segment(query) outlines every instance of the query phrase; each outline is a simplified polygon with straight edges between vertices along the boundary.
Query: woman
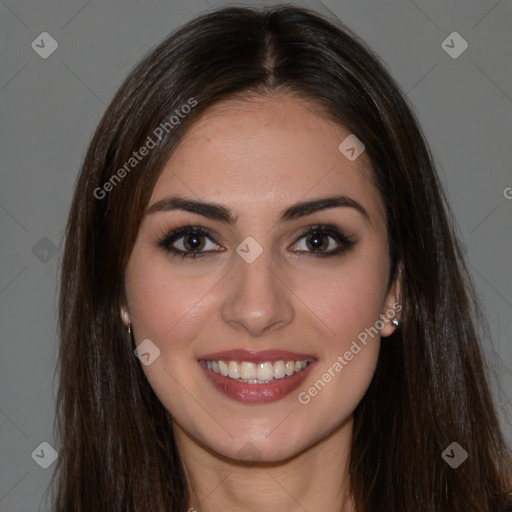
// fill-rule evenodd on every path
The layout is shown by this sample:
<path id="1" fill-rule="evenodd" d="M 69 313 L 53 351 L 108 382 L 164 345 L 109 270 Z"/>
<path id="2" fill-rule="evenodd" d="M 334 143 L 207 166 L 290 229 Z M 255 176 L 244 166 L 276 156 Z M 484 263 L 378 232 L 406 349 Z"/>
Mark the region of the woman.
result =
<path id="1" fill-rule="evenodd" d="M 70 214 L 62 270 L 60 380 L 57 427 L 62 443 L 56 481 L 56 511 L 315 510 L 371 512 L 382 511 L 504 511 L 510 508 L 511 456 L 501 434 L 483 367 L 476 327 L 478 312 L 460 249 L 447 216 L 448 210 L 423 136 L 399 89 L 373 54 L 347 29 L 300 8 L 281 6 L 260 10 L 224 8 L 189 22 L 149 54 L 127 78 L 101 120 L 83 165 Z"/>

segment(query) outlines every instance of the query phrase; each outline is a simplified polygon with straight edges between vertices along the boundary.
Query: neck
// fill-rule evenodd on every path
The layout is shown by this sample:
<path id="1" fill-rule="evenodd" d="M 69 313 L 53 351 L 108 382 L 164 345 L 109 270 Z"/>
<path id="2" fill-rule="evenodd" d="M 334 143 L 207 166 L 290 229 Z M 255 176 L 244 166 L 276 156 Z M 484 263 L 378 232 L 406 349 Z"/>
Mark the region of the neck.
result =
<path id="1" fill-rule="evenodd" d="M 304 451 L 284 461 L 271 463 L 259 462 L 254 464 L 241 462 L 226 458 L 206 448 L 190 437 L 175 422 L 173 426 L 181 457 L 189 481 L 191 501 L 188 510 L 200 512 L 215 512 L 222 510 L 253 512 L 264 510 L 271 512 L 303 512 L 307 510 L 328 510 L 344 512 L 355 512 L 349 490 L 348 463 L 352 430 L 352 416 L 332 433 Z"/>

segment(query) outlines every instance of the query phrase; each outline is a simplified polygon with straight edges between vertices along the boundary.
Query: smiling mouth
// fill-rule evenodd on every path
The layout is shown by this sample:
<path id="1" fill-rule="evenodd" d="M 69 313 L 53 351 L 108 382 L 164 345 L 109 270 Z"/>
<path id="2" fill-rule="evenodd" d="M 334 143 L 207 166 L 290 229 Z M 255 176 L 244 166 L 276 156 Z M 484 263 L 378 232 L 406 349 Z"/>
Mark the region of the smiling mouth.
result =
<path id="1" fill-rule="evenodd" d="M 313 359 L 308 359 L 302 360 L 286 360 L 268 361 L 256 363 L 248 361 L 222 360 L 204 360 L 207 369 L 219 375 L 241 382 L 248 384 L 266 384 L 290 377 L 306 369 Z"/>
<path id="2" fill-rule="evenodd" d="M 242 350 L 232 350 L 214 354 L 204 355 L 198 362 L 208 381 L 212 384 L 214 388 L 225 396 L 236 401 L 251 404 L 274 402 L 287 396 L 304 383 L 311 370 L 317 364 L 317 359 L 311 355 L 272 350 L 255 352 Z"/>

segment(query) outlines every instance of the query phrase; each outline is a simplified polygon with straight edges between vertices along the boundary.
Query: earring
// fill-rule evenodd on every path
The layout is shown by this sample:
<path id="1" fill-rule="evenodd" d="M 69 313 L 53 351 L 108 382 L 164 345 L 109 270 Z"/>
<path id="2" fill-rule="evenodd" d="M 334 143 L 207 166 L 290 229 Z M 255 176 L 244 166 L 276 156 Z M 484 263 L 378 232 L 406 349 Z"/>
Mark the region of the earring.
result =
<path id="1" fill-rule="evenodd" d="M 124 308 L 121 308 L 121 312 L 120 312 L 122 320 L 125 325 L 128 324 L 127 326 L 128 334 L 131 335 L 131 322 L 129 321 L 129 317 L 127 312 L 126 312 Z"/>
<path id="2" fill-rule="evenodd" d="M 392 324 L 396 327 L 397 327 L 401 324 L 400 323 L 399 319 L 395 317 L 395 318 L 392 319 Z"/>

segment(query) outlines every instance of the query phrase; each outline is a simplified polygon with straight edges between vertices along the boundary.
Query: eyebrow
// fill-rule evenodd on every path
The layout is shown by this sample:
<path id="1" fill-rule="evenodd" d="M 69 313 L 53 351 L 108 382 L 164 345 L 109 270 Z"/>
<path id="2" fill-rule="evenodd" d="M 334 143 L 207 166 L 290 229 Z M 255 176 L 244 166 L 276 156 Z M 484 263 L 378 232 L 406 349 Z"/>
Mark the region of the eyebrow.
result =
<path id="1" fill-rule="evenodd" d="M 212 220 L 234 225 L 238 218 L 232 214 L 230 210 L 219 204 L 208 202 L 204 202 L 177 196 L 173 196 L 159 200 L 147 209 L 146 214 L 153 214 L 159 212 L 167 212 L 175 210 L 181 210 L 201 215 Z M 370 221 L 369 215 L 363 206 L 355 200 L 349 197 L 341 195 L 299 202 L 294 204 L 282 211 L 277 223 L 294 220 L 314 213 L 323 210 L 341 207 L 352 208 L 359 212 L 368 221 Z"/>

